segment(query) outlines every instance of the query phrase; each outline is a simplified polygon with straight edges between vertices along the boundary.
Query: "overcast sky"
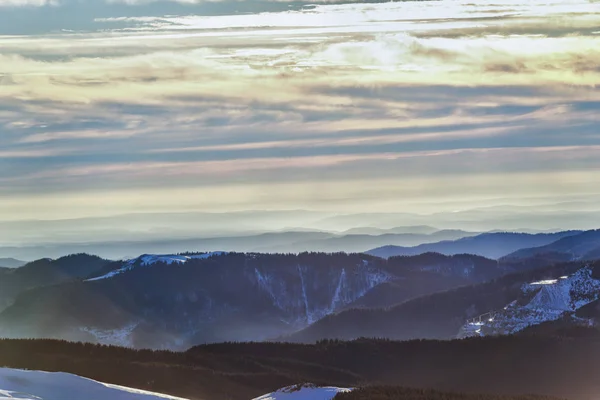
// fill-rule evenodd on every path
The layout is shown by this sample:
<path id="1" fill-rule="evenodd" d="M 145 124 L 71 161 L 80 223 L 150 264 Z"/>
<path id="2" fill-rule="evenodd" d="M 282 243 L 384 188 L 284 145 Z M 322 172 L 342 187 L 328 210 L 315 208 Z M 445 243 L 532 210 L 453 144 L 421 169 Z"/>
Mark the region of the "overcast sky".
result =
<path id="1" fill-rule="evenodd" d="M 137 212 L 157 212 L 301 209 L 348 213 L 379 212 L 437 213 L 500 205 L 527 206 L 578 201 L 600 203 L 600 4 L 599 0 L 464 0 L 377 2 L 194 1 L 156 2 L 149 0 L 0 0 L 0 220 L 83 218 Z"/>

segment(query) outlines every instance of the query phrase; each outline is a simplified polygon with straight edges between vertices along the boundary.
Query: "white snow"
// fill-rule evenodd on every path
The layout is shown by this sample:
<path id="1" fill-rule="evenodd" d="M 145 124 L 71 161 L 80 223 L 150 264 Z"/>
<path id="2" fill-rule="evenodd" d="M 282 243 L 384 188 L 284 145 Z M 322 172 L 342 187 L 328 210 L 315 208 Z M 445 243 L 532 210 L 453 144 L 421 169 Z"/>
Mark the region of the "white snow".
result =
<path id="1" fill-rule="evenodd" d="M 322 289 L 329 295 L 329 299 L 325 299 L 320 296 L 311 296 L 322 282 L 314 280 L 313 270 L 310 266 L 296 265 L 297 279 L 283 279 L 279 273 L 268 268 L 254 267 L 254 273 L 250 275 L 261 290 L 268 294 L 272 301 L 274 306 L 286 314 L 281 320 L 287 324 L 301 330 L 311 323 L 324 317 L 351 303 L 379 284 L 390 279 L 387 274 L 370 267 L 368 261 L 359 263 L 351 274 L 346 267 L 340 269 L 338 277 L 330 276 L 331 286 Z"/>
<path id="2" fill-rule="evenodd" d="M 6 368 L 0 368 L 0 400 L 10 400 L 14 399 L 29 400 L 186 400 L 181 398 L 99 382 L 67 373 L 54 373 L 39 371 L 31 371 Z"/>
<path id="3" fill-rule="evenodd" d="M 88 333 L 95 337 L 99 344 L 114 345 L 124 347 L 133 347 L 131 336 L 132 332 L 138 325 L 138 323 L 132 323 L 117 329 L 101 329 L 90 327 L 80 327 L 79 329 L 84 332 Z"/>
<path id="4" fill-rule="evenodd" d="M 112 271 L 106 274 L 99 277 L 88 279 L 85 281 L 96 281 L 110 278 L 122 273 L 132 268 L 130 267 L 126 268 L 122 268 L 118 270 Z"/>
<path id="5" fill-rule="evenodd" d="M 215 256 L 220 256 L 228 253 L 226 252 L 218 251 L 189 256 L 166 254 L 167 255 L 145 254 L 133 259 L 128 260 L 123 268 L 110 272 L 102 276 L 86 280 L 89 281 L 95 281 L 110 278 L 132 269 L 139 261 L 142 266 L 152 265 L 158 263 L 164 263 L 168 265 L 177 264 L 183 264 L 192 259 L 206 259 Z"/>
<path id="6" fill-rule="evenodd" d="M 128 261 L 132 264 L 141 259 L 141 265 L 145 266 L 150 265 L 161 262 L 170 265 L 174 263 L 182 264 L 192 259 L 206 259 L 215 256 L 219 256 L 227 253 L 225 252 L 218 251 L 214 252 L 210 252 L 196 255 L 187 256 L 179 255 L 153 255 L 151 254 L 143 255 L 135 259 Z"/>
<path id="7" fill-rule="evenodd" d="M 304 384 L 300 385 L 296 385 L 280 389 L 275 392 L 263 395 L 252 400 L 331 400 L 336 394 L 350 391 L 353 389 L 334 387 L 320 387 L 310 384 Z"/>
<path id="8" fill-rule="evenodd" d="M 557 279 L 550 279 L 548 280 L 543 280 L 531 283 L 529 284 L 532 285 L 552 285 L 556 283 L 557 283 Z"/>
<path id="9" fill-rule="evenodd" d="M 306 316 L 307 323 L 310 325 L 314 322 L 313 318 L 310 312 L 309 304 L 307 295 L 306 290 L 302 268 L 298 265 L 298 271 L 301 283 L 301 286 L 303 298 L 305 306 Z"/>
<path id="10" fill-rule="evenodd" d="M 345 268 L 342 268 L 339 281 L 335 291 L 331 302 L 329 314 L 333 313 L 336 310 L 338 303 L 344 304 L 343 303 L 340 298 L 340 295 L 342 291 L 342 289 L 346 279 L 346 273 Z"/>
<path id="11" fill-rule="evenodd" d="M 569 280 L 561 280 L 560 284 L 546 285 L 540 290 L 526 307 L 530 309 L 546 309 L 567 311 L 572 309 L 571 302 L 571 296 L 570 292 L 571 286 Z"/>

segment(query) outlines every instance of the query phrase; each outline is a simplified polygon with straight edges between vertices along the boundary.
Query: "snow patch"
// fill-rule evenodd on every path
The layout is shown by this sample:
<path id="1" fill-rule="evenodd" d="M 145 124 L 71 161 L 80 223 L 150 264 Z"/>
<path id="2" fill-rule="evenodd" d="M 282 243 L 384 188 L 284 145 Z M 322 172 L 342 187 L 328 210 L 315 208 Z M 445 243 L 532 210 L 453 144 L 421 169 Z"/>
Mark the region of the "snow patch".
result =
<path id="1" fill-rule="evenodd" d="M 138 324 L 139 323 L 133 323 L 118 329 L 101 329 L 86 327 L 81 327 L 80 330 L 90 334 L 96 338 L 98 342 L 102 344 L 119 346 L 124 347 L 133 347 L 131 339 L 131 334 Z"/>
<path id="2" fill-rule="evenodd" d="M 134 268 L 138 263 L 142 266 L 147 266 L 159 263 L 164 263 L 168 265 L 177 264 L 183 264 L 190 260 L 197 259 L 205 259 L 216 256 L 227 254 L 227 252 L 219 251 L 211 252 L 195 255 L 188 256 L 178 255 L 161 255 L 145 254 L 137 258 L 131 259 L 126 262 L 125 266 L 117 270 L 108 273 L 102 276 L 89 279 L 85 281 L 96 281 L 111 278 Z"/>
<path id="3" fill-rule="evenodd" d="M 334 312 L 358 299 L 374 287 L 391 279 L 391 276 L 383 271 L 374 268 L 370 268 L 367 259 L 359 263 L 335 270 L 327 271 L 318 270 L 308 265 L 297 264 L 291 274 L 267 267 L 256 267 L 248 273 L 248 277 L 254 281 L 259 289 L 267 294 L 272 300 L 272 304 L 283 312 L 281 318 L 282 322 L 300 329 Z"/>
<path id="4" fill-rule="evenodd" d="M 543 284 L 543 286 L 531 301 L 531 302 L 524 307 L 531 309 L 544 309 L 564 311 L 573 310 L 571 295 L 571 280 L 566 279 L 559 282 L 558 284 L 556 280 L 551 284 Z"/>
<path id="5" fill-rule="evenodd" d="M 330 313 L 333 313 L 336 309 L 338 304 L 341 303 L 340 295 L 342 291 L 343 286 L 345 282 L 346 277 L 346 273 L 345 268 L 342 268 L 342 269 L 338 283 L 333 297 L 332 300 L 330 308 Z"/>
<path id="6" fill-rule="evenodd" d="M 330 387 L 320 387 L 310 384 L 304 384 L 300 385 L 295 385 L 280 389 L 275 392 L 263 395 L 252 400 L 331 400 L 339 393 L 349 392 L 353 389 L 348 388 Z"/>
<path id="7" fill-rule="evenodd" d="M 556 279 L 551 279 L 549 280 L 543 280 L 531 283 L 528 285 L 552 285 L 556 283 L 557 283 L 558 280 Z"/>
<path id="8" fill-rule="evenodd" d="M 20 370 L 7 368 L 0 368 L 0 400 L 18 399 L 25 400 L 125 400 L 187 400 L 182 398 L 166 395 L 115 385 L 98 382 L 93 380 L 66 373 L 54 373 L 39 371 Z"/>
<path id="9" fill-rule="evenodd" d="M 306 287 L 305 285 L 303 272 L 301 267 L 299 265 L 298 267 L 298 272 L 300 277 L 302 294 L 305 307 L 306 315 L 306 319 L 308 324 L 312 324 L 314 321 L 310 312 L 308 298 L 306 291 Z"/>

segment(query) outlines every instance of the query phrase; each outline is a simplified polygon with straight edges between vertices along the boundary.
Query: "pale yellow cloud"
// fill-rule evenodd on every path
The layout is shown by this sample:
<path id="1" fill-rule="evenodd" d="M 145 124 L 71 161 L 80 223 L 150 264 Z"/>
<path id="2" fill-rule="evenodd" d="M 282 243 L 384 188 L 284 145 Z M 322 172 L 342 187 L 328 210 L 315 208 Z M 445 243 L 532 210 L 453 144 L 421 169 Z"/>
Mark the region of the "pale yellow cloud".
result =
<path id="1" fill-rule="evenodd" d="M 596 102 L 600 104 L 600 36 L 592 32 L 600 22 L 597 3 L 581 0 L 502 0 L 480 3 L 447 0 L 432 2 L 396 2 L 357 4 L 324 4 L 292 11 L 210 16 L 115 17 L 98 18 L 90 31 L 0 37 L 0 122 L 2 128 L 0 160 L 10 162 L 11 174 L 0 172 L 0 178 L 26 206 L 44 205 L 40 215 L 61 215 L 70 207 L 83 215 L 89 200 L 89 214 L 101 213 L 100 197 L 114 213 L 137 207 L 151 209 L 193 208 L 195 198 L 207 209 L 252 208 L 264 203 L 271 208 L 336 207 L 358 210 L 360 204 L 383 205 L 390 209 L 406 204 L 395 200 L 406 195 L 415 211 L 420 197 L 426 205 L 439 196 L 458 201 L 465 186 L 465 202 L 475 198 L 491 202 L 505 193 L 556 196 L 561 189 L 584 194 L 596 167 L 591 153 L 598 151 L 597 127 L 600 123 Z M 124 200 L 110 200 L 109 195 L 86 194 L 92 185 Z M 148 196 L 164 187 L 178 195 Z M 454 167 L 454 189 L 443 183 Z M 4 201 L 0 219 L 6 218 L 10 202 Z M 60 190 L 64 207 L 55 196 L 51 192 Z M 569 184 L 557 181 L 559 176 L 573 179 Z M 366 201 L 361 191 L 373 193 Z M 387 176 L 398 168 L 395 180 Z M 325 189 L 328 182 L 339 191 Z M 125 187 L 128 178 L 136 188 Z"/>
<path id="2" fill-rule="evenodd" d="M 0 0 L 0 8 L 7 7 L 37 7 L 48 6 L 48 5 L 52 6 L 56 6 L 60 3 L 56 0 Z"/>

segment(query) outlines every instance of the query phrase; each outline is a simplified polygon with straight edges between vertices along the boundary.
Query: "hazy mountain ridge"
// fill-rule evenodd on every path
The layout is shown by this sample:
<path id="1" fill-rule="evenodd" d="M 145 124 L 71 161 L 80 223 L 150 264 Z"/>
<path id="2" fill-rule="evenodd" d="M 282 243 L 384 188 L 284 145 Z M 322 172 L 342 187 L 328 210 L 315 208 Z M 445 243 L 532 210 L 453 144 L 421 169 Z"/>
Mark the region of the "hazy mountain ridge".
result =
<path id="1" fill-rule="evenodd" d="M 118 259 L 144 253 L 178 253 L 194 249 L 198 251 L 206 251 L 222 250 L 240 252 L 257 252 L 282 253 L 311 251 L 334 252 L 362 252 L 378 246 L 393 244 L 409 246 L 442 240 L 455 239 L 477 234 L 460 230 L 435 230 L 431 232 L 420 233 L 402 232 L 403 228 L 396 228 L 391 232 L 376 232 L 372 234 L 358 233 L 340 233 L 320 231 L 290 230 L 285 231 L 210 237 L 202 236 L 196 238 L 192 237 L 132 241 L 128 240 L 96 242 L 51 243 L 35 246 L 13 247 L 0 247 L 0 255 L 7 254 L 22 257 L 59 257 L 67 254 L 80 253 L 97 254 L 106 258 Z"/>
<path id="2" fill-rule="evenodd" d="M 505 258 L 509 260 L 528 258 L 538 255 L 551 254 L 558 254 L 569 257 L 573 260 L 584 259 L 596 259 L 600 251 L 600 230 L 590 230 L 574 235 L 567 236 L 556 241 L 543 246 L 539 246 L 528 248 L 523 248 L 507 255 Z"/>
<path id="3" fill-rule="evenodd" d="M 56 284 L 70 280 L 84 278 L 100 271 L 110 263 L 98 257 L 84 254 L 77 254 L 59 258 L 58 260 L 42 259 L 28 263 L 18 268 L 0 270 L 0 309 L 3 309 L 11 304 L 19 294 L 27 290 L 41 286 Z"/>
<path id="4" fill-rule="evenodd" d="M 14 258 L 0 258 L 0 267 L 3 268 L 18 268 L 28 263 L 25 261 L 18 260 Z"/>
<path id="5" fill-rule="evenodd" d="M 523 248 L 540 246 L 550 244 L 560 239 L 580 234 L 582 231 L 564 231 L 553 233 L 539 233 L 535 234 L 523 233 L 507 232 L 485 233 L 470 237 L 466 237 L 455 240 L 449 240 L 433 243 L 428 243 L 412 247 L 393 246 L 389 245 L 367 251 L 366 253 L 380 257 L 387 257 L 405 255 L 413 255 L 428 252 L 435 252 L 448 255 L 459 254 L 474 254 L 494 259 L 500 258 Z M 530 254 L 531 257 L 536 254 Z"/>
<path id="6" fill-rule="evenodd" d="M 403 234 L 431 234 L 442 230 L 431 226 L 423 225 L 419 225 L 417 226 L 401 226 L 390 228 L 366 227 L 354 227 L 343 231 L 341 234 L 349 235 L 350 234 L 355 234 L 378 235 L 390 233 Z"/>

